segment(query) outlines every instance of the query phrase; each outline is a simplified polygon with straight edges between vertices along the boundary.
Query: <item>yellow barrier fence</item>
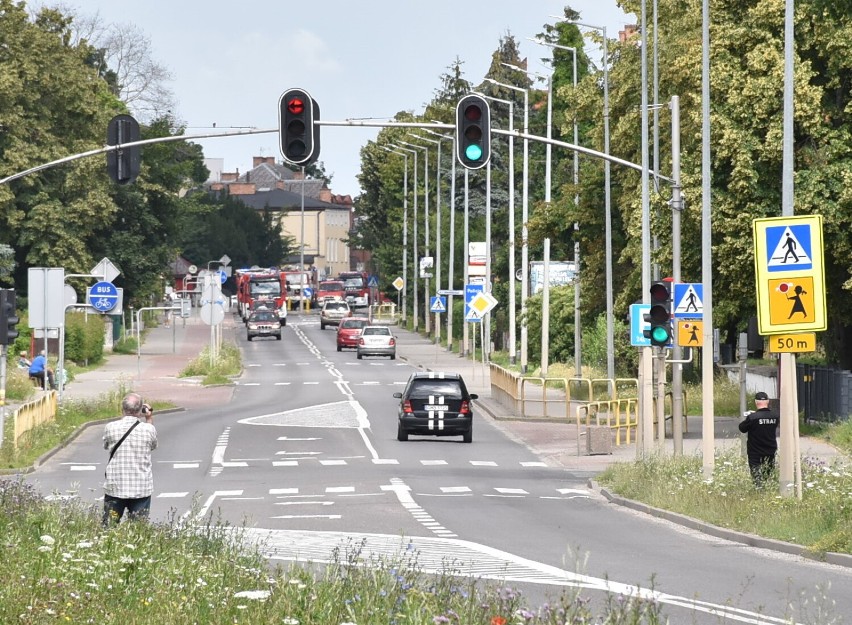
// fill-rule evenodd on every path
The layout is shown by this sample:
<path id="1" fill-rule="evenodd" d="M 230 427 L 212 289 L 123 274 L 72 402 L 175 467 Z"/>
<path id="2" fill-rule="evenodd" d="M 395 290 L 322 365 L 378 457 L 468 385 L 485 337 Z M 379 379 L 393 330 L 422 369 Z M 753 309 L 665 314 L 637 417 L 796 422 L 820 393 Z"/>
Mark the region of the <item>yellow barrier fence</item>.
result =
<path id="1" fill-rule="evenodd" d="M 592 420 L 594 416 L 594 425 L 599 426 L 603 425 L 615 431 L 616 437 L 616 445 L 622 445 L 622 433 L 624 437 L 624 444 L 631 444 L 631 428 L 633 437 L 635 437 L 635 429 L 638 424 L 638 400 L 634 398 L 619 399 L 590 402 L 577 407 L 576 414 L 577 440 L 577 455 L 581 454 L 580 440 L 581 436 L 581 425 L 584 421 L 587 428 L 592 426 Z"/>
<path id="2" fill-rule="evenodd" d="M 42 392 L 40 397 L 23 405 L 14 412 L 13 423 L 13 446 L 17 450 L 20 440 L 25 433 L 47 422 L 54 420 L 57 412 L 57 393 L 53 391 Z"/>
<path id="3" fill-rule="evenodd" d="M 548 404 L 558 403 L 564 405 L 564 418 L 570 419 L 570 386 L 567 378 L 549 377 L 541 377 L 537 378 L 527 377 L 520 378 L 520 408 L 522 416 L 526 416 L 526 406 L 527 402 L 531 402 L 540 403 L 542 407 L 542 417 L 548 417 Z M 541 399 L 526 398 L 526 387 L 529 382 L 540 386 L 541 390 Z M 550 397 L 548 397 L 548 382 L 557 385 L 557 391 L 561 390 L 563 394 L 555 393 Z"/>

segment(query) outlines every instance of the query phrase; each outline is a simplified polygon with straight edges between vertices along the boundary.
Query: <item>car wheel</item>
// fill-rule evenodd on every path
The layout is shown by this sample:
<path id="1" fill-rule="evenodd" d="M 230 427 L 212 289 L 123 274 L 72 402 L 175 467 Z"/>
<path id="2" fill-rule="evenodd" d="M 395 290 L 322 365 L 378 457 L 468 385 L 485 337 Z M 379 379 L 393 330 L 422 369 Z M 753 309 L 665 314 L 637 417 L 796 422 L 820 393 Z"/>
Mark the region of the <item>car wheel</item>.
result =
<path id="1" fill-rule="evenodd" d="M 395 353 L 390 355 L 390 360 L 395 360 L 396 358 L 396 357 Z"/>
<path id="2" fill-rule="evenodd" d="M 324 330 L 325 328 L 325 324 L 321 322 L 321 330 Z"/>
<path id="3" fill-rule="evenodd" d="M 471 443 L 472 441 L 472 431 L 473 429 L 472 422 L 468 430 L 468 431 L 463 434 L 463 442 L 466 443 Z"/>
<path id="4" fill-rule="evenodd" d="M 339 345 L 337 345 L 337 351 L 340 352 L 342 351 L 342 347 Z"/>
<path id="5" fill-rule="evenodd" d="M 253 337 L 251 335 L 247 335 L 247 339 L 250 343 L 253 339 Z"/>
<path id="6" fill-rule="evenodd" d="M 358 360 L 363 359 L 363 355 L 360 353 L 358 353 L 357 356 Z"/>
<path id="7" fill-rule="evenodd" d="M 287 321 L 285 317 L 282 321 L 281 319 L 281 324 L 282 326 L 286 326 Z"/>
<path id="8" fill-rule="evenodd" d="M 403 426 L 401 422 L 398 425 L 397 440 L 403 442 L 408 441 L 409 435 Z"/>
<path id="9" fill-rule="evenodd" d="M 281 334 L 277 334 L 279 335 L 276 335 L 276 339 L 280 341 L 282 338 Z"/>

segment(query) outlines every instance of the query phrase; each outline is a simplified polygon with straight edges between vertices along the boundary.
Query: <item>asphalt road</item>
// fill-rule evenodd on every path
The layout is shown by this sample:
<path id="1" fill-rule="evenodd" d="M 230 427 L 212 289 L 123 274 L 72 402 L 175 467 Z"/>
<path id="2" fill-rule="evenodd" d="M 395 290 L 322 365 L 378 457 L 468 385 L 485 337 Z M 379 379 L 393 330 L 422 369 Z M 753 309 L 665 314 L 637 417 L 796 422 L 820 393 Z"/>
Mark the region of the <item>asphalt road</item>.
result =
<path id="1" fill-rule="evenodd" d="M 258 339 L 250 343 L 238 329 L 236 336 L 247 365 L 230 402 L 224 405 L 156 416 L 160 447 L 155 453 L 155 496 L 151 514 L 156 520 L 177 517 L 197 523 L 224 522 L 246 529 L 246 538 L 257 541 L 272 560 L 327 562 L 333 548 L 366 539 L 366 552 L 389 556 L 405 552 L 410 542 L 420 552 L 419 565 L 439 572 L 450 562 L 459 572 L 518 585 L 534 596 L 566 586 L 581 586 L 599 599 L 606 592 L 650 595 L 662 602 L 673 623 L 841 623 L 852 614 L 852 571 L 716 539 L 615 506 L 589 488 L 586 474 L 549 466 L 487 419 L 476 419 L 473 444 L 464 444 L 459 437 L 437 438 L 412 436 L 408 442 L 396 441 L 396 392 L 416 368 L 404 361 L 381 358 L 356 359 L 354 351 L 336 352 L 334 329 L 321 330 L 316 316 L 291 316 L 281 341 Z M 30 475 L 44 491 L 98 502 L 105 457 L 101 444 L 102 428 L 89 428 Z"/>

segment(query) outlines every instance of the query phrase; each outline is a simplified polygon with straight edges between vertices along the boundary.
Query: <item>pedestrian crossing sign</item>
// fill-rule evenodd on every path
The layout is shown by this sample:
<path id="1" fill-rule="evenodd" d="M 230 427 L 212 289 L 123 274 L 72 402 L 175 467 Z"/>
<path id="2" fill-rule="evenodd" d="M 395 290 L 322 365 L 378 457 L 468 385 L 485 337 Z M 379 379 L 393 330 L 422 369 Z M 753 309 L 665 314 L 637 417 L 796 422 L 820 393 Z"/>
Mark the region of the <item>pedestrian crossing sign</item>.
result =
<path id="1" fill-rule="evenodd" d="M 673 313 L 674 318 L 695 319 L 699 319 L 703 318 L 703 284 L 699 283 L 674 283 L 674 300 L 675 306 Z"/>
<path id="2" fill-rule="evenodd" d="M 677 345 L 685 347 L 703 347 L 703 321 L 697 320 L 679 320 L 677 323 Z"/>
<path id="3" fill-rule="evenodd" d="M 822 233 L 822 215 L 757 219 L 753 223 L 759 333 L 763 335 L 794 332 L 823 331 L 827 326 Z"/>
<path id="4" fill-rule="evenodd" d="M 430 312 L 435 313 L 446 313 L 447 309 L 446 304 L 446 298 L 441 296 L 433 296 L 430 301 Z"/>

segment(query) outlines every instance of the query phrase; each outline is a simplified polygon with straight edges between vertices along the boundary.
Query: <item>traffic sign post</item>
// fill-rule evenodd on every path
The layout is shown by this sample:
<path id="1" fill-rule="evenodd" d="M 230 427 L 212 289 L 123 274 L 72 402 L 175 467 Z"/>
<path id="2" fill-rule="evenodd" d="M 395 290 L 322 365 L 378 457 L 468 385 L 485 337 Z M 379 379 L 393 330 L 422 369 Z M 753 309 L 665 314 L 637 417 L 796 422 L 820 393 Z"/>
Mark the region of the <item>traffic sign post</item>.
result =
<path id="1" fill-rule="evenodd" d="M 469 322 L 476 323 L 480 323 L 481 319 L 471 307 L 472 302 L 476 296 L 484 291 L 484 284 L 467 284 L 465 287 L 465 310 L 464 319 Z"/>
<path id="2" fill-rule="evenodd" d="M 803 331 L 824 331 L 827 327 L 822 234 L 822 217 L 818 215 L 757 219 L 753 223 L 759 333 L 765 335 Z"/>
<path id="3" fill-rule="evenodd" d="M 447 311 L 446 298 L 442 296 L 433 296 L 430 301 L 430 312 L 435 313 L 446 313 Z"/>
<path id="4" fill-rule="evenodd" d="M 677 345 L 684 347 L 703 347 L 703 321 L 697 320 L 677 320 Z"/>
<path id="5" fill-rule="evenodd" d="M 99 312 L 106 313 L 113 309 L 118 302 L 118 289 L 110 282 L 101 281 L 91 286 L 88 291 L 87 297 L 89 305 Z"/>
<path id="6" fill-rule="evenodd" d="M 674 302 L 673 315 L 676 319 L 702 319 L 704 307 L 703 304 L 703 283 L 673 283 L 673 300 Z"/>

